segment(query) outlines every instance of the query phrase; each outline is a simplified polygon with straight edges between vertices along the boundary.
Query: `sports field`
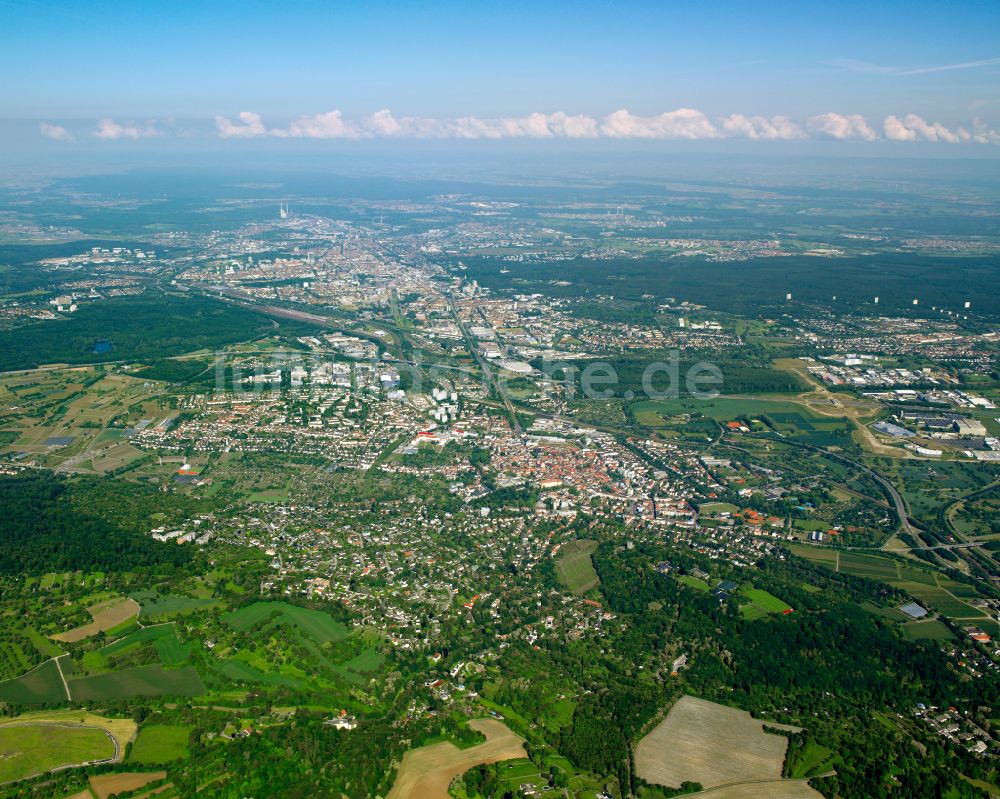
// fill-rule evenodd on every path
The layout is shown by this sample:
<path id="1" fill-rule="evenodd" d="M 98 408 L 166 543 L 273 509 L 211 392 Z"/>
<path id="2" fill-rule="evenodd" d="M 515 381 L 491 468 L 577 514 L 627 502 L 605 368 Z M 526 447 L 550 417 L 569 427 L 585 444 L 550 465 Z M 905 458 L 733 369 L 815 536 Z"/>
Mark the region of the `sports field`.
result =
<path id="1" fill-rule="evenodd" d="M 395 782 L 386 799 L 450 799 L 449 788 L 452 779 L 475 765 L 495 763 L 499 761 L 526 757 L 523 739 L 513 733 L 502 722 L 492 719 L 477 719 L 469 722 L 469 726 L 483 733 L 487 739 L 484 743 L 465 749 L 460 749 L 450 742 L 441 742 L 406 752 L 400 765 Z"/>
<path id="2" fill-rule="evenodd" d="M 773 614 L 783 613 L 793 609 L 786 603 L 763 589 L 751 588 L 744 591 L 743 595 L 750 599 L 749 603 L 741 606 L 741 613 L 745 619 L 751 620 Z"/>
<path id="3" fill-rule="evenodd" d="M 688 586 L 700 591 L 709 591 L 710 588 L 708 584 L 701 580 L 690 575 L 681 575 L 677 577 L 678 581 Z"/>
<path id="4" fill-rule="evenodd" d="M 697 781 L 707 788 L 751 781 L 780 780 L 787 741 L 785 737 L 763 732 L 763 722 L 753 719 L 749 713 L 690 696 L 683 696 L 673 707 L 666 718 L 639 742 L 635 750 L 636 774 L 651 783 L 675 787 L 686 781 Z"/>
<path id="5" fill-rule="evenodd" d="M 589 539 L 569 541 L 560 548 L 556 562 L 556 570 L 561 582 L 575 595 L 582 595 L 599 584 L 599 578 L 593 566 L 591 556 L 597 547 L 597 542 Z"/>

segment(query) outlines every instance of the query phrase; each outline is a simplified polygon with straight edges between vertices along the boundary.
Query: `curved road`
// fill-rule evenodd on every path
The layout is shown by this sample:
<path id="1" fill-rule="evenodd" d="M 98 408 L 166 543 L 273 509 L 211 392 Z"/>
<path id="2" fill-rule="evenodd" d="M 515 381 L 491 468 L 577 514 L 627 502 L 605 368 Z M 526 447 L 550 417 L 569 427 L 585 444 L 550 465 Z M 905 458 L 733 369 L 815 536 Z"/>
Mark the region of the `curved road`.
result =
<path id="1" fill-rule="evenodd" d="M 793 440 L 778 434 L 779 438 L 774 436 L 760 435 L 753 437 L 771 440 L 778 440 L 802 448 L 817 452 L 825 456 L 833 458 L 849 465 L 870 476 L 882 486 L 891 499 L 902 531 L 911 535 L 922 545 L 920 549 L 932 549 L 921 536 L 919 530 L 910 523 L 906 502 L 894 485 L 887 479 L 870 468 L 845 456 L 817 446 Z"/>

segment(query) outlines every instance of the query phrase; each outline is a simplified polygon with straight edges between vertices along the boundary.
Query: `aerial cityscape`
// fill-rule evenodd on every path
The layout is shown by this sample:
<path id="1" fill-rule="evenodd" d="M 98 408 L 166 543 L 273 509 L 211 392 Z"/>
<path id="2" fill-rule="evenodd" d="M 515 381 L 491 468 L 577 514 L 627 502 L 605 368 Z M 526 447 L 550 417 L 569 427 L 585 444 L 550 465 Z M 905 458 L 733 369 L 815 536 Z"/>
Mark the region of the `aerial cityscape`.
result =
<path id="1" fill-rule="evenodd" d="M 1000 56 L 1000 12 L 986 3 L 947 12 L 928 2 L 867 7 L 677 8 L 639 2 L 475 10 L 451 3 L 374 8 L 213 3 L 191 10 L 16 1 L 5 5 L 0 171 L 0 799 L 298 799 L 670 799 L 1000 797 Z M 896 32 L 879 39 L 865 26 L 892 22 Z"/>

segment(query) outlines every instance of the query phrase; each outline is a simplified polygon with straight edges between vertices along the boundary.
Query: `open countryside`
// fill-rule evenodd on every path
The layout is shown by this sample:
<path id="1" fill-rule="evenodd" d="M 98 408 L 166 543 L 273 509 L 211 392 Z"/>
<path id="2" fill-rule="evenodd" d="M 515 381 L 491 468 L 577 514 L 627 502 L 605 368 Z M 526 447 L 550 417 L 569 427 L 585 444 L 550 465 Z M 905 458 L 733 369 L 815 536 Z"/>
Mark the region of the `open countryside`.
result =
<path id="1" fill-rule="evenodd" d="M 447 741 L 408 751 L 401 762 L 395 781 L 387 799 L 448 799 L 451 780 L 475 765 L 491 763 L 525 757 L 524 741 L 501 722 L 494 719 L 472 719 L 468 726 L 486 735 L 486 742 L 462 750 Z"/>
<path id="2" fill-rule="evenodd" d="M 779 780 L 782 776 L 782 768 L 787 742 L 783 736 L 763 731 L 763 722 L 755 720 L 748 713 L 690 696 L 683 696 L 671 709 L 666 718 L 637 744 L 635 752 L 637 775 L 649 782 L 666 786 L 678 786 L 684 782 L 696 782 L 707 788 L 732 784 Z"/>

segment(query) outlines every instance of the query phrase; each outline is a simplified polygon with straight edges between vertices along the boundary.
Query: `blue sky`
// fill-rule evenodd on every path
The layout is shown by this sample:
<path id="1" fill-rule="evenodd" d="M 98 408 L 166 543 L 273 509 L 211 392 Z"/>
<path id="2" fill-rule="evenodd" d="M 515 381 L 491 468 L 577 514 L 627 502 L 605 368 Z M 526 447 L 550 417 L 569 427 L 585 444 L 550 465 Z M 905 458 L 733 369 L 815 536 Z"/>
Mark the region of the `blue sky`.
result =
<path id="1" fill-rule="evenodd" d="M 992 143 L 989 132 L 1000 128 L 1000 4 L 993 2 L 690 2 L 423 2 L 160 2 L 0 0 L 0 114 L 8 130 L 46 130 L 51 139 L 107 141 L 174 138 L 320 138 L 517 136 L 679 138 L 841 138 L 972 143 Z M 659 118 L 682 108 L 699 112 L 706 123 L 689 116 Z M 478 121 L 472 127 L 440 122 L 468 117 Z M 241 111 L 258 115 L 259 123 L 236 119 Z M 630 116 L 607 122 L 607 115 L 624 109 Z M 370 114 L 387 109 L 391 116 L 371 121 Z M 564 111 L 572 121 L 547 116 Z M 547 117 L 524 122 L 533 112 Z"/>

